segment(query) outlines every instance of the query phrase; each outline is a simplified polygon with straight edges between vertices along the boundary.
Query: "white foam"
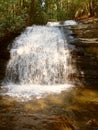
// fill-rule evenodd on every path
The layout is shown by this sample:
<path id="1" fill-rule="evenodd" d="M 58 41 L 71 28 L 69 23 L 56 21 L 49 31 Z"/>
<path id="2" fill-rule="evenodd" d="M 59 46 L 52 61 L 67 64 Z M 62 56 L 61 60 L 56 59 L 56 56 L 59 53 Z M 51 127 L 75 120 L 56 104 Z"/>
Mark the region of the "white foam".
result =
<path id="1" fill-rule="evenodd" d="M 36 98 L 40 98 L 46 96 L 46 95 L 55 93 L 58 94 L 62 91 L 64 90 L 68 90 L 73 87 L 73 86 L 69 84 L 55 85 L 30 85 L 32 84 L 28 85 L 30 84 L 20 85 L 10 84 L 2 88 L 6 88 L 9 90 L 3 95 L 6 95 L 18 98 L 24 100 L 24 101 L 28 99 L 29 100 L 33 98 L 33 97 Z"/>
<path id="2" fill-rule="evenodd" d="M 78 23 L 76 21 L 72 20 L 66 20 L 65 22 L 64 20 L 64 25 L 77 25 Z"/>
<path id="3" fill-rule="evenodd" d="M 47 26 L 64 26 L 75 25 L 79 24 L 75 21 L 73 20 L 65 20 L 67 21 L 59 22 L 49 22 L 48 21 Z"/>
<path id="4" fill-rule="evenodd" d="M 50 26 L 63 26 L 59 24 L 61 23 L 60 22 L 48 22 L 47 25 Z"/>

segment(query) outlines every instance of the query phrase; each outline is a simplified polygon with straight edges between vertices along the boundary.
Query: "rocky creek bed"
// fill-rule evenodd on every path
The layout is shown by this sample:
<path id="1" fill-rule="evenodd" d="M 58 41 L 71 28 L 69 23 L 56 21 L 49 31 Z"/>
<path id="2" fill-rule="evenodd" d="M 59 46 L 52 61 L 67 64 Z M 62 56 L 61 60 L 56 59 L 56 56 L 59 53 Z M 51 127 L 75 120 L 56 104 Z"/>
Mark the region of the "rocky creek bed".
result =
<path id="1" fill-rule="evenodd" d="M 49 129 L 56 130 L 98 130 L 98 32 L 97 34 L 98 26 L 97 22 L 96 24 L 82 24 L 75 26 L 73 26 L 70 28 L 73 32 L 67 35 L 74 37 L 74 38 L 68 40 L 69 43 L 73 49 L 69 50 L 73 58 L 72 62 L 76 67 L 77 65 L 77 70 L 78 70 L 76 74 L 71 75 L 71 79 L 75 80 L 76 82 L 75 83 L 76 87 L 71 90 L 67 92 L 64 91 L 60 94 L 52 94 L 47 96 L 47 97 L 39 99 L 35 99 L 27 102 L 20 102 L 15 99 L 12 98 L 7 96 L 0 96 L 0 130 L 51 130 Z M 9 58 L 9 53 L 7 50 L 7 45 L 5 41 L 0 44 L 0 48 L 2 48 L 0 52 L 0 78 L 1 82 L 4 77 L 6 64 Z"/>

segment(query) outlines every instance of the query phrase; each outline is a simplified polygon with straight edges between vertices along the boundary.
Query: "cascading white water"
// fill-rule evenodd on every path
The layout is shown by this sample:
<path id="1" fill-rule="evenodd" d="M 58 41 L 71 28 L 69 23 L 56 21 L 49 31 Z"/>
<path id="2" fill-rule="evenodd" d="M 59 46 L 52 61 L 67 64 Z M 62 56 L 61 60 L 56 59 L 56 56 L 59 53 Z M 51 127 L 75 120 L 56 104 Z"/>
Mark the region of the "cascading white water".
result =
<path id="1" fill-rule="evenodd" d="M 8 93 L 8 95 L 24 97 L 37 96 L 52 92 L 59 92 L 69 87 L 68 80 L 68 76 L 70 72 L 68 64 L 68 59 L 70 58 L 69 51 L 67 47 L 67 42 L 65 38 L 64 34 L 60 29 L 56 27 L 40 26 L 31 26 L 33 27 L 28 27 L 20 36 L 16 38 L 12 45 L 12 49 L 10 51 L 11 58 L 10 59 L 7 66 L 6 75 L 5 79 L 6 85 L 5 85 L 8 89 L 7 95 Z"/>
<path id="2" fill-rule="evenodd" d="M 25 84 L 63 84 L 67 82 L 66 78 L 67 76 L 67 59 L 69 54 L 65 47 L 66 43 L 66 40 L 65 40 L 63 35 L 58 28 L 52 27 L 48 27 L 35 26 L 27 28 L 27 29 L 21 36 L 17 38 L 15 42 L 14 41 L 13 46 L 11 50 L 11 58 L 7 66 L 7 70 L 6 75 L 7 82 Z"/>

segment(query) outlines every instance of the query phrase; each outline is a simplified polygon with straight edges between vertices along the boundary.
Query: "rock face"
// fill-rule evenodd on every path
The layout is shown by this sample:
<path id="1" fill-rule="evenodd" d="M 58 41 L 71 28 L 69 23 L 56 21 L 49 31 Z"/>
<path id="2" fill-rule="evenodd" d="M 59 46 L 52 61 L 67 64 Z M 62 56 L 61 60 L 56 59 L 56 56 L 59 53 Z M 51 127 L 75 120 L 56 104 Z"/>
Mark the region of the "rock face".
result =
<path id="1" fill-rule="evenodd" d="M 7 49 L 7 47 L 8 43 L 4 40 L 1 40 L 0 43 L 0 82 L 2 82 L 2 78 L 3 79 L 5 74 L 5 70 L 6 64 L 9 58 L 9 53 Z"/>
<path id="2" fill-rule="evenodd" d="M 18 35 L 20 34 L 16 32 L 17 33 L 14 33 L 10 35 L 6 36 L 2 38 L 1 36 L 0 41 L 0 85 L 5 75 L 5 71 L 7 62 L 9 60 L 10 56 L 9 52 L 8 47 L 14 38 Z"/>
<path id="3" fill-rule="evenodd" d="M 71 42 L 72 45 L 74 45 L 77 51 L 74 50 L 72 53 L 72 55 L 76 60 L 76 64 L 78 71 L 78 77 L 82 83 L 88 86 L 93 86 L 97 87 L 98 83 L 98 54 L 98 24 L 83 24 L 82 26 L 82 24 L 77 26 L 73 28 L 72 28 L 75 33 L 76 33 L 77 37 L 80 40 L 77 42 L 72 42 L 74 43 Z"/>

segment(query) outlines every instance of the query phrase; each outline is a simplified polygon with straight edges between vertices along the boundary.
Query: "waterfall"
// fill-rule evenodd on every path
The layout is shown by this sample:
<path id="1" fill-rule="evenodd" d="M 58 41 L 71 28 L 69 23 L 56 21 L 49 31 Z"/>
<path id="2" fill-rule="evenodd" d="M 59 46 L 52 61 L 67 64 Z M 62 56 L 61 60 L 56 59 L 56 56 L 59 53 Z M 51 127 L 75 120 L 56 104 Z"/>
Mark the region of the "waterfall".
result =
<path id="1" fill-rule="evenodd" d="M 32 27 L 27 27 L 25 31 L 18 37 L 15 40 L 12 44 L 12 46 L 10 52 L 10 59 L 7 65 L 5 80 L 4 82 L 6 87 L 8 90 L 7 94 L 9 95 L 16 96 L 18 95 L 27 97 L 36 95 L 40 95 L 51 92 L 59 92 L 64 89 L 68 88 L 70 86 L 68 78 L 68 74 L 69 75 L 71 70 L 69 69 L 70 67 L 68 64 L 68 60 L 70 59 L 70 55 L 69 52 L 66 38 L 65 38 L 63 30 L 57 27 L 47 26 L 30 26 Z"/>

